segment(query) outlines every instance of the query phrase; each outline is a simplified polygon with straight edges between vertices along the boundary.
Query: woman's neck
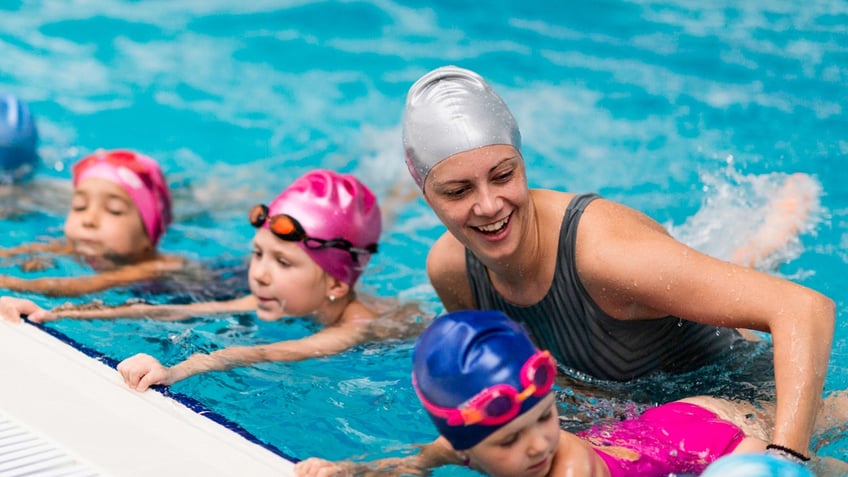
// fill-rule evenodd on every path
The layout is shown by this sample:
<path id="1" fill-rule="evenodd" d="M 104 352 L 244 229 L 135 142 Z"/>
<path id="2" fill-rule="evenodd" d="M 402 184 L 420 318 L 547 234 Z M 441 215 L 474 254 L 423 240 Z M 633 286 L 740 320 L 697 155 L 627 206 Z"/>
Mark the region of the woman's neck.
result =
<path id="1" fill-rule="evenodd" d="M 490 272 L 492 281 L 497 284 L 498 289 L 510 295 L 509 291 L 525 290 L 550 281 L 545 272 L 546 268 L 545 242 L 540 229 L 540 221 L 532 198 L 528 203 L 525 214 L 526 219 L 521 221 L 521 228 L 512 232 L 521 238 L 520 243 L 511 254 L 484 263 Z"/>

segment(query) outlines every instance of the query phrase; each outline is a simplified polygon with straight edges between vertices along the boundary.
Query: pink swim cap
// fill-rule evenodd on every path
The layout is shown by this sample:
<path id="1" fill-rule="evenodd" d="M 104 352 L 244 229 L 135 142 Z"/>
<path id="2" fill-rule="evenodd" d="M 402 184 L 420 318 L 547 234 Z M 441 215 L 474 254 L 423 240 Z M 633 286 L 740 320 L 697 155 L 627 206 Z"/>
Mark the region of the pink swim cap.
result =
<path id="1" fill-rule="evenodd" d="M 352 175 L 338 173 L 327 170 L 314 170 L 300 177 L 279 195 L 269 206 L 269 217 L 286 214 L 296 219 L 302 226 L 308 236 L 325 240 L 342 238 L 352 243 L 354 247 L 365 249 L 378 243 L 381 232 L 381 215 L 377 200 L 372 191 Z M 307 247 L 302 241 L 297 244 L 324 270 L 332 276 L 352 286 L 363 272 L 370 258 L 370 253 L 360 253 L 352 254 L 342 249 L 332 247 L 316 249 Z M 263 227 L 270 227 L 266 221 Z"/>
<path id="2" fill-rule="evenodd" d="M 104 179 L 119 185 L 126 191 L 138 210 L 148 236 L 155 247 L 172 220 L 171 197 L 165 178 L 157 162 L 150 157 L 128 150 L 97 151 L 82 159 L 74 165 L 72 170 L 74 187 L 83 179 L 94 178 Z"/>

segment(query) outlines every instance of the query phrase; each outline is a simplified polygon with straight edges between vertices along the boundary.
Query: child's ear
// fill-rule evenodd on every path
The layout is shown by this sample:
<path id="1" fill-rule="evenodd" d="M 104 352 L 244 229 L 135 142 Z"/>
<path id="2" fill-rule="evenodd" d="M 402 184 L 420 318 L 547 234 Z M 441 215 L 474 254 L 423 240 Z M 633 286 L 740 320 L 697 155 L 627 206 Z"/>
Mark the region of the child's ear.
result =
<path id="1" fill-rule="evenodd" d="M 331 276 L 327 292 L 328 297 L 334 297 L 330 299 L 332 301 L 346 297 L 351 290 L 350 285 L 337 279 Z"/>

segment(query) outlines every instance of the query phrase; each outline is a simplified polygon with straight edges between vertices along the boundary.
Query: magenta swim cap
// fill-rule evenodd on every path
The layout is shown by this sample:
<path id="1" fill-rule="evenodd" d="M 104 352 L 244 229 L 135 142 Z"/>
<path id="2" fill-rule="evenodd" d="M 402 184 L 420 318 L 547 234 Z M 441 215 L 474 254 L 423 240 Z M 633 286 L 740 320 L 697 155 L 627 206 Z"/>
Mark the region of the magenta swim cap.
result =
<path id="1" fill-rule="evenodd" d="M 98 150 L 73 165 L 73 184 L 75 188 L 83 179 L 94 178 L 104 179 L 119 185 L 126 191 L 138 210 L 148 236 L 155 247 L 172 220 L 171 197 L 165 178 L 157 162 L 149 157 L 130 150 Z"/>
<path id="2" fill-rule="evenodd" d="M 350 242 L 355 247 L 365 249 L 378 243 L 381 232 L 381 216 L 376 197 L 370 189 L 352 175 L 342 174 L 327 170 L 314 170 L 297 179 L 269 205 L 269 217 L 286 214 L 296 219 L 302 226 L 308 236 L 325 240 L 341 238 Z M 352 254 L 342 249 L 330 247 L 317 249 L 308 247 L 302 242 L 297 244 L 325 271 L 342 282 L 353 285 L 362 273 L 370 259 L 370 253 Z M 270 227 L 266 221 L 263 227 Z"/>

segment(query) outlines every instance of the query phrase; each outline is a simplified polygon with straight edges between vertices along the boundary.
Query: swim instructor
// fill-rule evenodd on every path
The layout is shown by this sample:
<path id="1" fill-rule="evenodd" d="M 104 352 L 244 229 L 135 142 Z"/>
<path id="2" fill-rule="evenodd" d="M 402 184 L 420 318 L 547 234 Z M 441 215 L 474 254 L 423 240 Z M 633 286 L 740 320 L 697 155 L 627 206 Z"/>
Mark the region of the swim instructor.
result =
<path id="1" fill-rule="evenodd" d="M 449 65 L 424 74 L 409 90 L 403 120 L 403 138 L 407 164 L 426 201 L 448 230 L 433 244 L 427 259 L 428 277 L 448 312 L 463 309 L 497 309 L 524 324 L 539 347 L 551 350 L 561 365 L 603 380 L 627 381 L 659 371 L 683 372 L 714 361 L 740 339 L 736 327 L 770 332 L 773 336 L 777 411 L 773 445 L 806 457 L 825 377 L 834 327 L 834 303 L 822 294 L 786 280 L 707 256 L 673 239 L 661 225 L 639 212 L 596 195 L 528 189 L 518 125 L 505 103 L 479 74 Z"/>

